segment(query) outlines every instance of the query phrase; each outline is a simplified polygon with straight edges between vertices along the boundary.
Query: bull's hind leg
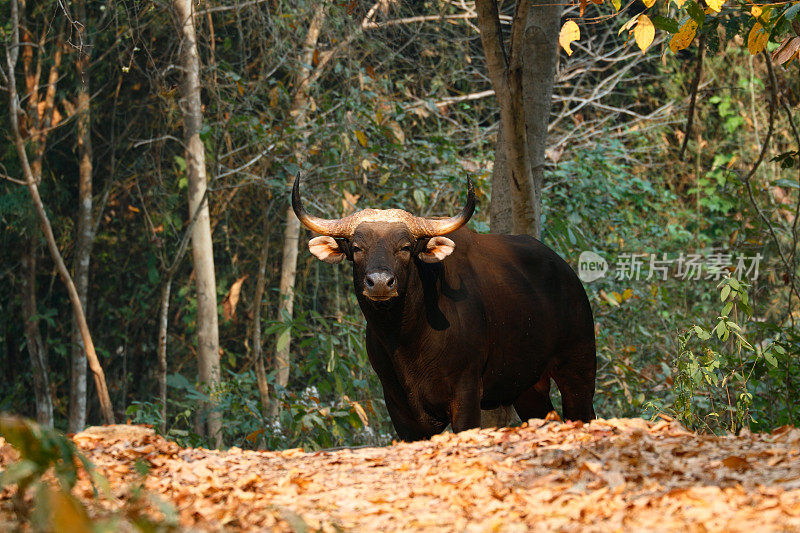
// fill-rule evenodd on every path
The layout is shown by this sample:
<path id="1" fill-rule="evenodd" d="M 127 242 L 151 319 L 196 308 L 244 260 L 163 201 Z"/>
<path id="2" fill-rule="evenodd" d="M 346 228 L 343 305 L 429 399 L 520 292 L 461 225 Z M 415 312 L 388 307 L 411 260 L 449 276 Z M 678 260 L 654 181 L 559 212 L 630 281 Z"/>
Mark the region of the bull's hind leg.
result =
<path id="1" fill-rule="evenodd" d="M 563 416 L 564 420 L 579 420 L 587 422 L 596 418 L 593 406 L 593 398 L 595 390 L 596 364 L 596 354 L 593 342 L 589 348 L 581 351 L 571 357 L 566 357 L 563 362 L 556 367 L 551 374 L 560 392 L 562 400 Z"/>
<path id="2" fill-rule="evenodd" d="M 548 413 L 554 409 L 549 395 L 550 387 L 550 374 L 545 372 L 545 375 L 533 386 L 521 394 L 513 403 L 516 410 L 521 420 L 524 422 L 532 418 L 545 418 Z"/>

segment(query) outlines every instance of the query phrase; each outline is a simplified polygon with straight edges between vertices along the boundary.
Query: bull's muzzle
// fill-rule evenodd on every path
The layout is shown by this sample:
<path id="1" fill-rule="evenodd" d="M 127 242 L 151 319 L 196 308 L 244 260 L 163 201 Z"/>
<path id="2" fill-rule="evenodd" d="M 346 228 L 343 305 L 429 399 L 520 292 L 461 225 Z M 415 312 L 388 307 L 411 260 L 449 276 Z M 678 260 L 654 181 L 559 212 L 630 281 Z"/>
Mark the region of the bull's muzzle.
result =
<path id="1" fill-rule="evenodd" d="M 365 277 L 363 294 L 370 299 L 376 301 L 384 301 L 394 297 L 398 296 L 396 278 L 392 273 L 385 271 L 375 271 L 367 274 Z"/>

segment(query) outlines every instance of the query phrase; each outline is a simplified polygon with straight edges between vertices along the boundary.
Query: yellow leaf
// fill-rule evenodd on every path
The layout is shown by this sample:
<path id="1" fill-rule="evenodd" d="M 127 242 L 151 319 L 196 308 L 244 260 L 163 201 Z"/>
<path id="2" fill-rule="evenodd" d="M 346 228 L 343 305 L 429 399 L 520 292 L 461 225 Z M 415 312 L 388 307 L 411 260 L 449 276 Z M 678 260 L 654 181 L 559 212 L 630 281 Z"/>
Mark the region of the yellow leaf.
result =
<path id="1" fill-rule="evenodd" d="M 655 33 L 655 28 L 651 20 L 645 15 L 641 13 L 638 22 L 634 31 L 634 36 L 637 44 L 642 51 L 646 51 L 654 39 Z"/>
<path id="2" fill-rule="evenodd" d="M 625 301 L 629 299 L 633 296 L 633 292 L 632 289 L 628 288 L 623 291 L 622 296 L 623 301 Z"/>
<path id="3" fill-rule="evenodd" d="M 368 141 L 367 137 L 364 132 L 360 130 L 356 130 L 354 133 L 358 141 L 363 147 L 367 147 L 368 145 Z"/>
<path id="4" fill-rule="evenodd" d="M 751 8 L 751 13 L 753 17 L 758 18 L 762 13 L 762 9 L 761 7 L 757 5 L 753 5 Z"/>
<path id="5" fill-rule="evenodd" d="M 615 300 L 619 303 L 623 302 L 623 298 L 621 294 L 615 291 L 612 291 L 612 294 Z"/>
<path id="6" fill-rule="evenodd" d="M 562 26 L 559 37 L 559 45 L 566 51 L 568 55 L 572 54 L 571 44 L 572 42 L 580 39 L 580 30 L 577 24 L 573 20 L 569 20 Z"/>
<path id="7" fill-rule="evenodd" d="M 355 401 L 351 403 L 353 407 L 358 416 L 365 427 L 369 425 L 368 420 L 367 414 L 363 408 L 358 402 Z"/>
<path id="8" fill-rule="evenodd" d="M 691 19 L 681 26 L 678 33 L 675 34 L 670 41 L 669 46 L 673 53 L 686 48 L 690 45 L 694 38 L 698 27 L 698 23 L 695 20 Z"/>
<path id="9" fill-rule="evenodd" d="M 276 86 L 269 91 L 269 95 L 270 105 L 271 107 L 275 107 L 278 105 L 279 101 L 280 92 L 279 88 Z"/>
<path id="10" fill-rule="evenodd" d="M 243 282 L 248 278 L 246 274 L 245 276 L 238 278 L 232 285 L 223 302 L 223 321 L 228 321 L 235 317 L 236 308 L 240 299 L 241 289 Z"/>
<path id="11" fill-rule="evenodd" d="M 618 32 L 618 36 L 619 35 L 624 31 L 628 30 L 629 31 L 636 23 L 640 15 L 636 15 L 629 20 L 622 26 Z"/>
<path id="12" fill-rule="evenodd" d="M 648 8 L 652 7 L 655 3 L 656 0 L 642 0 L 646 7 Z"/>
<path id="13" fill-rule="evenodd" d="M 717 13 L 721 11 L 722 6 L 725 2 L 725 0 L 706 0 L 706 3 L 709 8 Z"/>
<path id="14" fill-rule="evenodd" d="M 78 500 L 68 492 L 52 489 L 48 489 L 45 496 L 46 502 L 45 508 L 49 511 L 46 518 L 50 527 L 46 530 L 54 530 L 69 531 L 77 533 L 90 533 L 92 530 L 92 525 L 85 509 Z"/>
<path id="15" fill-rule="evenodd" d="M 763 51 L 766 46 L 769 37 L 768 33 L 761 24 L 757 22 L 754 25 L 749 34 L 747 43 L 748 49 L 753 56 Z"/>
<path id="16" fill-rule="evenodd" d="M 677 6 L 679 10 L 682 6 L 687 0 L 674 0 Z"/>

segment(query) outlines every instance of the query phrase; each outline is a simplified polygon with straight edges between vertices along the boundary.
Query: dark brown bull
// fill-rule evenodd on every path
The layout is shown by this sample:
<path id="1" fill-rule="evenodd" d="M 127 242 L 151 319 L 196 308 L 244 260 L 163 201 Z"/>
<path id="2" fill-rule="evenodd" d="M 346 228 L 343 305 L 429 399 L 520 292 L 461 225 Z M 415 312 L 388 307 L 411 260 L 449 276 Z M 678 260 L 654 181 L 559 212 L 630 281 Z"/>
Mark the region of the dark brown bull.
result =
<path id="1" fill-rule="evenodd" d="M 451 425 L 455 432 L 480 426 L 480 410 L 513 404 L 522 420 L 544 417 L 553 408 L 549 396 L 551 376 L 561 392 L 564 418 L 587 421 L 595 417 L 592 402 L 595 384 L 596 358 L 592 311 L 581 283 L 569 265 L 540 241 L 527 236 L 478 234 L 464 228 L 475 208 L 474 189 L 468 180 L 468 201 L 461 214 L 450 219 L 425 219 L 397 209 L 383 210 L 365 209 L 341 220 L 325 220 L 307 214 L 300 201 L 299 175 L 293 187 L 292 205 L 300 221 L 311 230 L 322 235 L 309 240 L 309 251 L 324 262 L 337 263 L 346 258 L 353 262 L 353 280 L 358 301 L 367 322 L 366 339 L 369 358 L 382 383 L 386 404 L 398 436 L 405 440 L 426 439 Z"/>

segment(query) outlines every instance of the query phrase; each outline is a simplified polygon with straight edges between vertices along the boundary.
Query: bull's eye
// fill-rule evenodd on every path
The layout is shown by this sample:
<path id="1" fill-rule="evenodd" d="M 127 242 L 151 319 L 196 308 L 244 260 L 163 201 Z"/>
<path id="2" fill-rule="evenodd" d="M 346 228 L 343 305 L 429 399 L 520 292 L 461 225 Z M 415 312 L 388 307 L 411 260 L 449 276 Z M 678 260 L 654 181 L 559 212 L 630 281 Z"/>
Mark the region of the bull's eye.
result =
<path id="1" fill-rule="evenodd" d="M 352 252 L 355 253 L 362 251 L 362 250 L 359 246 L 355 245 L 353 245 L 352 248 Z"/>
<path id="2" fill-rule="evenodd" d="M 405 244 L 401 249 L 401 251 L 407 252 L 411 252 L 412 248 L 410 244 Z"/>

